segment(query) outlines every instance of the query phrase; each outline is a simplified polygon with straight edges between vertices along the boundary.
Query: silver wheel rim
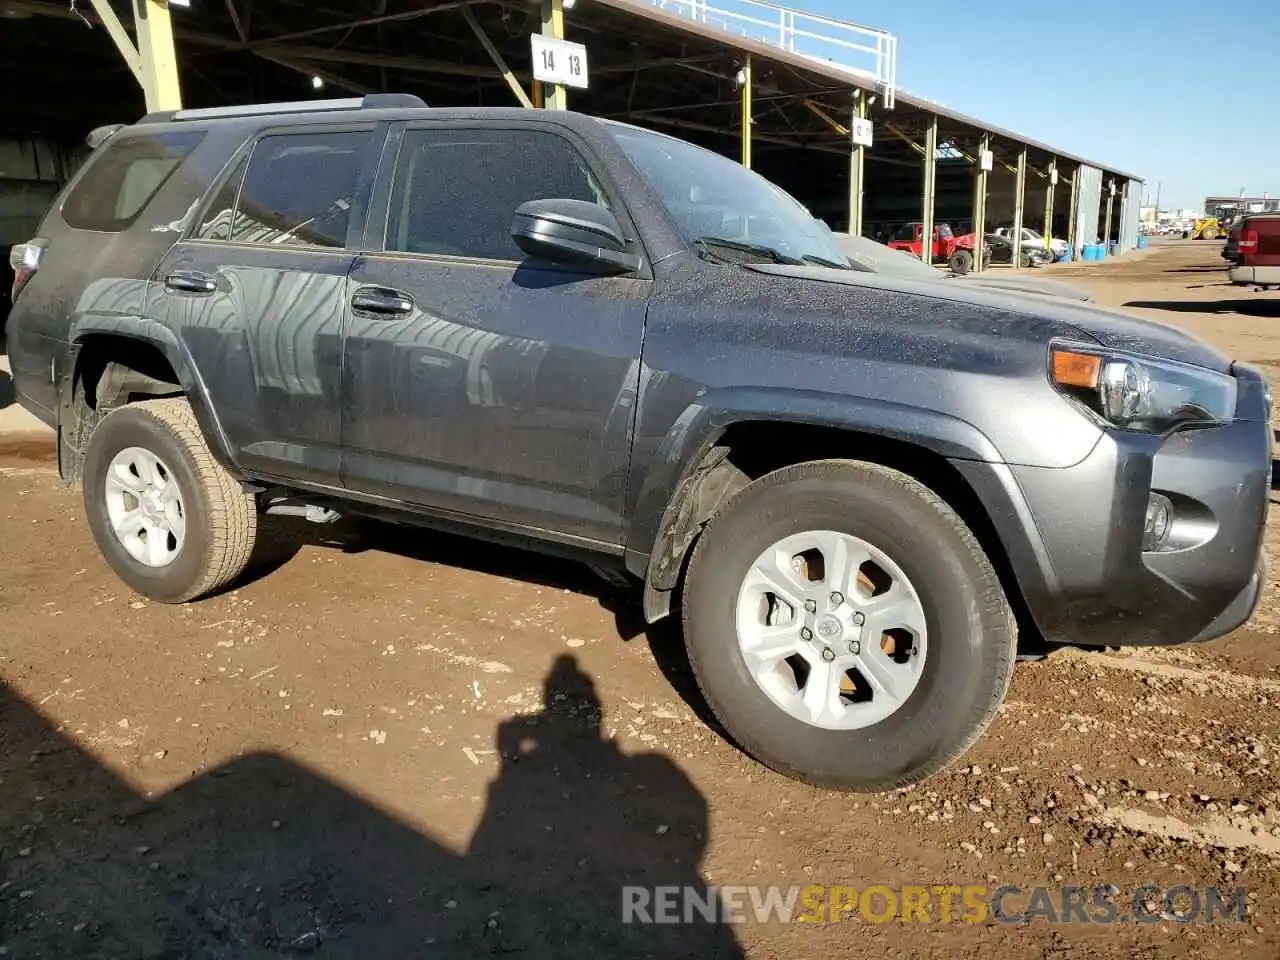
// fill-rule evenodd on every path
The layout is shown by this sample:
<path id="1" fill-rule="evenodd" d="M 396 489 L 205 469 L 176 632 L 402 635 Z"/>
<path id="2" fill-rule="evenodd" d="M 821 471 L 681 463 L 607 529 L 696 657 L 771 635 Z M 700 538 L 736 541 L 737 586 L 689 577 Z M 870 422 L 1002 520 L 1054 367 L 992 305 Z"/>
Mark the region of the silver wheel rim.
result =
<path id="1" fill-rule="evenodd" d="M 173 561 L 181 551 L 185 540 L 186 525 L 185 508 L 176 479 L 166 464 L 152 452 L 140 447 L 129 447 L 118 452 L 108 466 L 105 487 L 105 502 L 112 532 L 118 541 L 135 561 L 152 568 L 164 567 Z"/>
<path id="2" fill-rule="evenodd" d="M 924 611 L 916 590 L 897 564 L 877 547 L 853 535 L 826 530 L 797 533 L 773 544 L 756 558 L 743 580 L 737 600 L 736 625 L 739 649 L 749 672 L 762 691 L 786 714 L 813 727 L 836 730 L 861 729 L 882 721 L 900 709 L 919 684 L 927 654 L 927 635 Z"/>

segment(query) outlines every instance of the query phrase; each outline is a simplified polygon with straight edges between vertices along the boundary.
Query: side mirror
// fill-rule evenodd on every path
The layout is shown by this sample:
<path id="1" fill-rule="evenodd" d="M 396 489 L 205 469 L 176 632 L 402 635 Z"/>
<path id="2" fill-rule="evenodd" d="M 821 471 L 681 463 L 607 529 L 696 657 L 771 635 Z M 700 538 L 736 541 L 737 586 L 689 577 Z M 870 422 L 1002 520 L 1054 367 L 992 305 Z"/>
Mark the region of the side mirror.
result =
<path id="1" fill-rule="evenodd" d="M 511 230 L 512 239 L 525 255 L 557 263 L 593 267 L 604 272 L 615 273 L 633 272 L 641 267 L 641 257 L 627 251 L 627 244 L 616 217 L 605 208 L 590 202 L 565 199 L 544 199 L 524 203 L 516 210 Z"/>

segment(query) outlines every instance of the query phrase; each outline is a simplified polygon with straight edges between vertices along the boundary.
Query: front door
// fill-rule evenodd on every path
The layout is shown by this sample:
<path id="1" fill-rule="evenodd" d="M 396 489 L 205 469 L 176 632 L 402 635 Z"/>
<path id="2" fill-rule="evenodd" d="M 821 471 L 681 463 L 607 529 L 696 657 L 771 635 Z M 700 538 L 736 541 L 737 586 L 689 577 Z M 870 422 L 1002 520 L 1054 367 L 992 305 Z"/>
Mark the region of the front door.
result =
<path id="1" fill-rule="evenodd" d="M 349 320 L 345 342 L 343 436 L 346 484 L 353 490 L 507 526 L 533 529 L 560 539 L 617 545 L 622 542 L 624 502 L 649 279 L 598 276 L 570 268 L 526 262 L 508 235 L 518 205 L 541 198 L 579 199 L 610 206 L 633 238 L 634 229 L 580 147 L 556 125 L 538 120 L 468 127 L 427 121 L 394 131 L 382 175 L 392 177 L 383 231 L 354 266 L 348 281 Z"/>
<path id="2" fill-rule="evenodd" d="M 340 484 L 340 392 L 341 330 L 345 309 L 345 287 L 361 225 L 353 222 L 352 211 L 372 176 L 361 172 L 375 155 L 371 124 L 360 127 L 316 129 L 265 135 L 257 140 L 226 179 L 190 237 L 176 245 L 156 271 L 152 308 L 181 338 L 207 388 L 238 464 L 256 474 L 333 485 Z"/>

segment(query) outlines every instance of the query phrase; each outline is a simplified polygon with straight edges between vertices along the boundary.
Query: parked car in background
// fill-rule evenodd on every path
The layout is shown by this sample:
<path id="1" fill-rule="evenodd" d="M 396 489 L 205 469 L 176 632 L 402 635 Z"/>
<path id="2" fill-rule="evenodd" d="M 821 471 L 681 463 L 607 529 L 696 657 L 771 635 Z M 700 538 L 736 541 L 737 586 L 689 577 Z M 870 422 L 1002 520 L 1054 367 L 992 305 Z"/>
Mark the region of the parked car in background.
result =
<path id="1" fill-rule="evenodd" d="M 1012 241 L 1008 236 L 997 233 L 987 234 L 990 253 L 988 262 L 994 264 L 1012 264 L 1014 256 L 1014 249 Z M 1051 250 L 1045 248 L 1042 244 L 1038 246 L 1029 245 L 1025 240 L 1019 253 L 1019 266 L 1023 268 L 1037 267 L 1055 261 L 1055 256 Z"/>
<path id="2" fill-rule="evenodd" d="M 1068 242 L 1062 238 L 1052 238 L 1046 248 L 1045 237 L 1033 229 L 1025 226 L 1021 228 L 1022 248 L 1037 247 L 1041 249 L 1048 249 L 1054 255 L 1053 259 L 1060 257 L 1068 251 Z M 1013 227 L 1008 225 L 1004 225 L 996 228 L 993 232 L 1012 245 L 1015 234 Z"/>
<path id="3" fill-rule="evenodd" d="M 1089 303 L 1091 298 L 1088 292 L 1078 287 L 1059 281 L 1032 277 L 1008 271 L 989 272 L 973 272 L 963 275 L 942 272 L 921 262 L 909 252 L 893 249 L 870 238 L 837 232 L 834 239 L 856 269 L 902 279 L 929 281 L 962 281 L 965 285 L 982 287 L 987 289 L 1055 297 Z"/>
<path id="4" fill-rule="evenodd" d="M 1231 265 L 1229 269 L 1230 280 L 1233 284 L 1265 288 L 1280 287 L 1280 214 L 1257 214 L 1243 217 L 1232 226 L 1223 255 Z"/>
<path id="5" fill-rule="evenodd" d="M 946 263 L 954 273 L 967 274 L 973 268 L 976 237 L 972 233 L 956 235 L 949 224 L 940 223 L 934 226 L 931 263 Z M 923 224 L 919 222 L 909 222 L 898 229 L 887 245 L 893 249 L 907 251 L 923 262 L 922 249 Z"/>

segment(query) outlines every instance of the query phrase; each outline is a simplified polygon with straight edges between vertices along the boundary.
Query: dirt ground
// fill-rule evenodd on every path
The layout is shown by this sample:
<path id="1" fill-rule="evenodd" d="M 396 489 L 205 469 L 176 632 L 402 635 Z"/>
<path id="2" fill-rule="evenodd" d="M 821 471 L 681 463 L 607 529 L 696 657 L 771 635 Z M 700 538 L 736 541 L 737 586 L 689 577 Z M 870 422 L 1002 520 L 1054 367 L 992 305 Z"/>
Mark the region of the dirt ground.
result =
<path id="1" fill-rule="evenodd" d="M 344 523 L 260 569 L 237 590 L 193 606 L 166 607 L 131 596 L 96 554 L 76 495 L 59 487 L 47 438 L 8 436 L 0 450 L 0 956 L 66 958 L 558 956 L 939 958 L 996 956 L 1048 960 L 1280 956 L 1280 601 L 1274 584 L 1249 627 L 1207 646 L 1107 654 L 1066 651 L 1018 667 L 1001 717 L 961 765 L 922 786 L 877 798 L 821 792 L 774 775 L 742 755 L 707 723 L 671 626 L 646 631 L 633 608 L 579 566 L 414 530 Z M 1247 920 L 1184 923 L 1167 913 L 1153 923 L 945 922 L 876 922 L 649 925 L 621 923 L 622 885 L 810 885 L 959 886 L 1116 885 L 1121 917 L 1144 885 L 1247 888 Z M 1045 271 L 1088 286 L 1101 302 L 1185 327 L 1280 376 L 1280 298 L 1227 287 L 1217 244 L 1166 245 L 1141 258 Z"/>

